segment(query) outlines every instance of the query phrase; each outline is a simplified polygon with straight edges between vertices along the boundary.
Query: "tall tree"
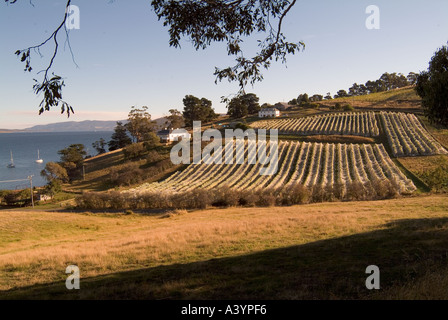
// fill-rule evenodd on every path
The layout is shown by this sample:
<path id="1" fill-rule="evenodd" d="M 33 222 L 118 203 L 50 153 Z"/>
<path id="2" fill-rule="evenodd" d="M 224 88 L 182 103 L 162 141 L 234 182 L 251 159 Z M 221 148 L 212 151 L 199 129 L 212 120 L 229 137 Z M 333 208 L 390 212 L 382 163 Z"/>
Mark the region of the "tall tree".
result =
<path id="1" fill-rule="evenodd" d="M 368 90 L 366 86 L 364 84 L 360 84 L 359 87 L 359 93 L 360 95 L 364 95 L 368 94 Z"/>
<path id="2" fill-rule="evenodd" d="M 42 170 L 40 174 L 46 179 L 48 183 L 50 183 L 54 180 L 57 180 L 61 182 L 68 182 L 69 178 L 67 172 L 67 171 L 64 167 L 59 164 L 55 162 L 49 162 L 45 164 L 45 169 Z"/>
<path id="3" fill-rule="evenodd" d="M 128 115 L 128 121 L 125 125 L 126 129 L 127 129 L 134 140 L 134 142 L 143 142 L 145 139 L 145 135 L 149 134 L 149 133 L 154 131 L 155 127 L 154 123 L 151 120 L 151 115 L 147 112 L 148 108 L 147 106 L 143 106 L 140 110 L 134 106 L 133 106 L 130 111 Z"/>
<path id="4" fill-rule="evenodd" d="M 169 112 L 170 114 L 167 118 L 169 122 L 169 127 L 172 129 L 176 129 L 181 128 L 185 126 L 185 122 L 182 113 L 176 109 L 170 109 Z"/>
<path id="5" fill-rule="evenodd" d="M 117 122 L 112 135 L 111 139 L 108 144 L 110 152 L 111 151 L 117 150 L 123 148 L 132 143 L 132 139 L 128 136 L 126 127 L 121 123 L 123 122 Z"/>
<path id="6" fill-rule="evenodd" d="M 248 114 L 252 115 L 253 114 L 258 114 L 259 110 L 260 112 L 259 98 L 256 94 L 252 93 L 248 93 L 241 96 L 241 101 L 246 105 L 247 105 L 248 110 Z"/>
<path id="7" fill-rule="evenodd" d="M 418 76 L 419 74 L 414 72 L 410 72 L 407 77 L 408 83 L 411 85 L 415 85 L 417 82 Z"/>
<path id="8" fill-rule="evenodd" d="M 297 99 L 298 104 L 300 105 L 302 104 L 309 103 L 309 98 L 307 93 L 303 93 L 305 94 L 300 94 Z"/>
<path id="9" fill-rule="evenodd" d="M 314 94 L 314 95 L 309 98 L 309 99 L 311 102 L 322 101 L 323 99 L 323 95 L 318 94 Z"/>
<path id="10" fill-rule="evenodd" d="M 349 96 L 347 92 L 346 91 L 341 89 L 341 91 L 340 89 L 334 97 L 335 99 L 338 98 L 348 97 Z"/>
<path id="11" fill-rule="evenodd" d="M 435 52 L 429 63 L 428 70 L 421 72 L 417 79 L 417 83 L 415 88 L 417 93 L 422 99 L 422 105 L 427 116 L 430 121 L 448 126 L 448 46 L 443 46 Z"/>
<path id="12" fill-rule="evenodd" d="M 212 1 L 190 0 L 181 1 L 167 0 L 152 0 L 151 5 L 159 20 L 163 20 L 163 25 L 169 27 L 170 46 L 180 47 L 181 38 L 184 37 L 191 41 L 196 50 L 205 49 L 214 42 L 226 42 L 226 51 L 228 55 L 235 57 L 236 65 L 222 68 L 215 68 L 216 82 L 225 79 L 232 81 L 237 81 L 242 94 L 247 83 L 253 83 L 263 80 L 262 69 L 268 69 L 273 61 L 281 61 L 285 63 L 288 54 L 294 54 L 305 48 L 304 42 L 288 42 L 282 31 L 284 19 L 298 0 L 280 0 L 276 1 L 256 0 L 245 1 L 239 0 L 216 0 Z M 66 25 L 71 0 L 66 0 L 64 10 L 61 10 L 61 16 L 54 31 L 45 39 L 37 42 L 41 44 L 17 50 L 16 54 L 25 64 L 25 71 L 32 72 L 31 61 L 32 54 L 38 54 L 44 47 L 53 45 L 53 53 L 45 70 L 41 82 L 36 82 L 35 90 L 36 94 L 43 93 L 44 97 L 40 107 L 41 113 L 53 107 L 61 105 L 61 110 L 69 115 L 74 110 L 71 106 L 62 100 L 62 89 L 64 82 L 60 76 L 50 76 L 54 61 L 59 49 L 58 35 L 66 35 L 66 43 L 70 44 L 68 31 Z M 243 41 L 252 35 L 261 36 L 258 40 L 260 50 L 251 58 L 247 58 L 243 51 Z M 5 0 L 6 3 L 13 4 L 18 0 Z"/>
<path id="13" fill-rule="evenodd" d="M 356 83 L 354 83 L 349 89 L 349 95 L 353 96 L 357 96 L 360 95 L 360 86 Z"/>
<path id="14" fill-rule="evenodd" d="M 61 157 L 60 165 L 67 170 L 68 177 L 72 180 L 80 175 L 80 171 L 79 171 L 82 166 L 85 157 L 87 153 L 83 144 L 73 144 L 68 147 L 64 149 L 58 151 L 58 153 Z"/>
<path id="15" fill-rule="evenodd" d="M 92 143 L 92 147 L 96 150 L 98 155 L 106 153 L 106 147 L 107 143 L 102 137 L 101 139 Z"/>
<path id="16" fill-rule="evenodd" d="M 379 91 L 378 83 L 376 81 L 368 80 L 365 84 L 366 87 L 369 93 L 375 93 Z"/>
<path id="17" fill-rule="evenodd" d="M 228 110 L 227 114 L 234 118 L 241 118 L 246 116 L 250 114 L 256 114 L 260 111 L 259 98 L 253 93 L 246 93 L 248 94 L 238 95 L 230 100 L 226 99 L 223 99 L 223 102 L 227 102 L 227 106 Z"/>
<path id="18" fill-rule="evenodd" d="M 192 95 L 187 95 L 183 100 L 184 107 L 183 114 L 186 126 L 192 127 L 193 121 L 197 121 L 208 122 L 214 120 L 217 116 L 212 107 L 212 102 L 204 97 L 200 99 Z"/>
<path id="19" fill-rule="evenodd" d="M 69 163 L 69 162 L 73 163 L 78 166 L 78 165 L 82 164 L 83 161 L 87 153 L 83 144 L 73 144 L 68 147 L 64 149 L 58 151 L 62 163 Z"/>
<path id="20" fill-rule="evenodd" d="M 227 105 L 228 112 L 226 113 L 232 118 L 241 118 L 246 116 L 249 114 L 248 110 L 248 106 L 244 103 L 240 97 L 236 97 L 232 99 L 231 99 Z"/>

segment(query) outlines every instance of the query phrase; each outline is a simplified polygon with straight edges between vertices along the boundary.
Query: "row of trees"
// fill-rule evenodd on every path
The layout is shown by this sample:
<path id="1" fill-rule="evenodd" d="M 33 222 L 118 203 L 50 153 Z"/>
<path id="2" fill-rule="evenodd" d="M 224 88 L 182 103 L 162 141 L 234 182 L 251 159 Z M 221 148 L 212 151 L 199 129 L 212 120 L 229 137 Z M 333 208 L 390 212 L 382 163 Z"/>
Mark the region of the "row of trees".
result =
<path id="1" fill-rule="evenodd" d="M 310 103 L 311 102 L 321 101 L 324 99 L 323 95 L 317 94 L 312 95 L 314 96 L 309 97 L 307 93 L 303 93 L 305 94 L 298 94 L 300 95 L 296 98 L 295 98 L 288 102 L 288 104 L 293 105 L 297 105 L 302 106 Z M 329 94 L 330 93 L 327 93 L 327 97 Z M 328 98 L 326 97 L 325 97 L 326 99 Z"/>
<path id="2" fill-rule="evenodd" d="M 388 72 L 382 74 L 380 78 L 373 81 L 369 80 L 364 84 L 355 83 L 349 88 L 348 92 L 343 89 L 340 90 L 332 97 L 330 92 L 327 92 L 325 96 L 317 94 L 310 96 L 306 93 L 301 94 L 296 98 L 293 99 L 288 102 L 291 105 L 297 105 L 301 106 L 313 102 L 325 100 L 329 100 L 339 98 L 357 96 L 380 92 L 388 91 L 394 89 L 405 87 L 410 85 L 414 85 L 417 83 L 418 73 L 411 72 L 406 76 L 400 73 L 386 73 Z"/>
<path id="3" fill-rule="evenodd" d="M 159 140 L 156 133 L 158 128 L 157 124 L 152 118 L 146 105 L 140 108 L 132 107 L 125 125 L 122 121 L 117 123 L 109 143 L 102 139 L 93 143 L 92 146 L 97 150 L 98 154 L 106 153 L 106 147 L 111 151 L 123 148 L 133 143 L 148 142 L 152 144 Z M 192 95 L 186 95 L 183 100 L 184 108 L 182 113 L 176 109 L 170 109 L 165 126 L 170 129 L 182 128 L 186 126 L 191 127 L 194 121 L 198 121 L 207 122 L 212 121 L 218 117 L 212 106 L 212 102 L 205 98 L 198 98 Z"/>
<path id="4" fill-rule="evenodd" d="M 339 90 L 333 98 L 347 97 L 365 95 L 373 93 L 382 92 L 404 87 L 411 85 L 415 85 L 417 81 L 418 73 L 411 72 L 406 76 L 400 73 L 386 73 L 388 72 L 382 74 L 380 78 L 374 81 L 370 80 L 363 84 L 354 83 L 347 93 L 345 90 Z"/>

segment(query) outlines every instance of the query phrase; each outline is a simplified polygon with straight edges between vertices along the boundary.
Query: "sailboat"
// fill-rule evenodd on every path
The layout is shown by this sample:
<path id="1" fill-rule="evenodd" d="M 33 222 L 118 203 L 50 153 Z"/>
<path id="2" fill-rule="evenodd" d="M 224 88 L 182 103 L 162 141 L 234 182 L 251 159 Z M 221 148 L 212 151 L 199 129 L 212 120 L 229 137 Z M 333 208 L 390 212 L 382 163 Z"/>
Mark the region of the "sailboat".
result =
<path id="1" fill-rule="evenodd" d="M 38 151 L 38 155 L 37 160 L 34 161 L 37 163 L 43 163 L 43 159 L 41 159 L 39 153 L 39 149 Z"/>
<path id="2" fill-rule="evenodd" d="M 11 158 L 10 162 L 11 163 L 7 165 L 7 168 L 15 168 L 15 165 L 13 159 L 12 151 L 10 151 Z"/>

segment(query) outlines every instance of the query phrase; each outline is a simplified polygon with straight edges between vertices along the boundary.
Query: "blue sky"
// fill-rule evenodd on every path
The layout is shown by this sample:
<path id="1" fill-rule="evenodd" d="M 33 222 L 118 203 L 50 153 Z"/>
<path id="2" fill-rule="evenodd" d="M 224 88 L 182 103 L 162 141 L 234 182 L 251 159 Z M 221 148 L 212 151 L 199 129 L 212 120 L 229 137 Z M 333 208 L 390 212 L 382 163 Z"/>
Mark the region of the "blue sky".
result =
<path id="1" fill-rule="evenodd" d="M 41 75 L 23 73 L 23 66 L 14 54 L 15 50 L 37 44 L 49 36 L 62 19 L 65 1 L 34 1 L 20 0 L 13 5 L 0 4 L 0 42 L 0 128 L 24 128 L 39 124 L 67 121 L 98 120 L 118 120 L 126 118 L 131 106 L 148 106 L 153 118 L 166 115 L 171 108 L 183 109 L 182 98 L 188 94 L 211 99 L 216 112 L 226 113 L 225 105 L 220 103 L 220 97 L 238 92 L 238 84 L 225 82 L 214 84 L 213 68 L 232 65 L 232 59 L 228 57 L 223 44 L 216 44 L 204 51 L 195 51 L 189 42 L 183 41 L 181 49 L 169 48 L 168 33 L 151 9 L 150 0 L 72 0 L 80 9 L 80 29 L 70 31 L 70 40 L 79 69 L 74 64 L 68 49 L 64 50 L 64 37 L 60 37 L 61 48 L 53 68 L 54 72 L 64 76 L 67 85 L 64 90 L 64 99 L 71 103 L 76 112 L 69 120 L 57 110 L 37 116 L 39 100 L 32 91 L 33 78 L 41 79 Z M 263 73 L 266 80 L 245 91 L 257 93 L 261 103 L 287 101 L 305 92 L 309 94 L 330 92 L 333 96 L 339 88 L 347 90 L 354 82 L 362 83 L 379 78 L 383 72 L 409 73 L 425 70 L 433 53 L 448 41 L 448 0 L 342 1 L 299 1 L 285 19 L 284 32 L 290 42 L 304 41 L 307 49 L 289 58 L 286 66 L 279 62 Z M 374 4 L 380 8 L 380 30 L 368 30 L 365 26 L 367 6 Z M 44 57 L 33 56 L 33 70 L 42 70 L 51 55 L 51 48 L 42 51 Z M 257 50 L 252 44 L 263 35 L 256 35 L 245 46 L 247 56 Z"/>

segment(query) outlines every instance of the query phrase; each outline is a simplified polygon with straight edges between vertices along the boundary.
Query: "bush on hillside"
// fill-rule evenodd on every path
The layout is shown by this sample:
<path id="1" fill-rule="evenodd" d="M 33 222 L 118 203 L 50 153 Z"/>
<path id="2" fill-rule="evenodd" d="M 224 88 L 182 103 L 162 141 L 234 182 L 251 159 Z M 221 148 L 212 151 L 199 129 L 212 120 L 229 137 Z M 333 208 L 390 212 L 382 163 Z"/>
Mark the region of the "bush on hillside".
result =
<path id="1" fill-rule="evenodd" d="M 310 203 L 355 200 L 371 200 L 395 198 L 399 195 L 399 187 L 387 180 L 382 181 L 378 180 L 364 184 L 357 182 L 353 182 L 344 187 L 338 184 L 325 187 L 318 185 L 308 188 L 301 185 L 290 186 L 272 190 L 234 190 L 226 186 L 220 187 L 212 190 L 196 189 L 184 192 L 151 192 L 139 194 L 113 192 L 105 193 L 97 193 L 91 192 L 85 193 L 76 199 L 77 204 L 80 209 L 146 210 L 151 209 L 204 209 L 211 206 L 220 207 L 243 206 L 251 207 L 285 206 Z"/>
<path id="2" fill-rule="evenodd" d="M 124 152 L 125 159 L 130 160 L 137 158 L 141 156 L 145 153 L 146 150 L 143 144 L 144 143 L 135 143 L 133 144 L 132 144 L 123 149 L 123 154 Z"/>
<path id="3" fill-rule="evenodd" d="M 346 111 L 353 111 L 355 110 L 354 107 L 349 104 L 345 104 L 343 107 L 343 110 Z"/>

